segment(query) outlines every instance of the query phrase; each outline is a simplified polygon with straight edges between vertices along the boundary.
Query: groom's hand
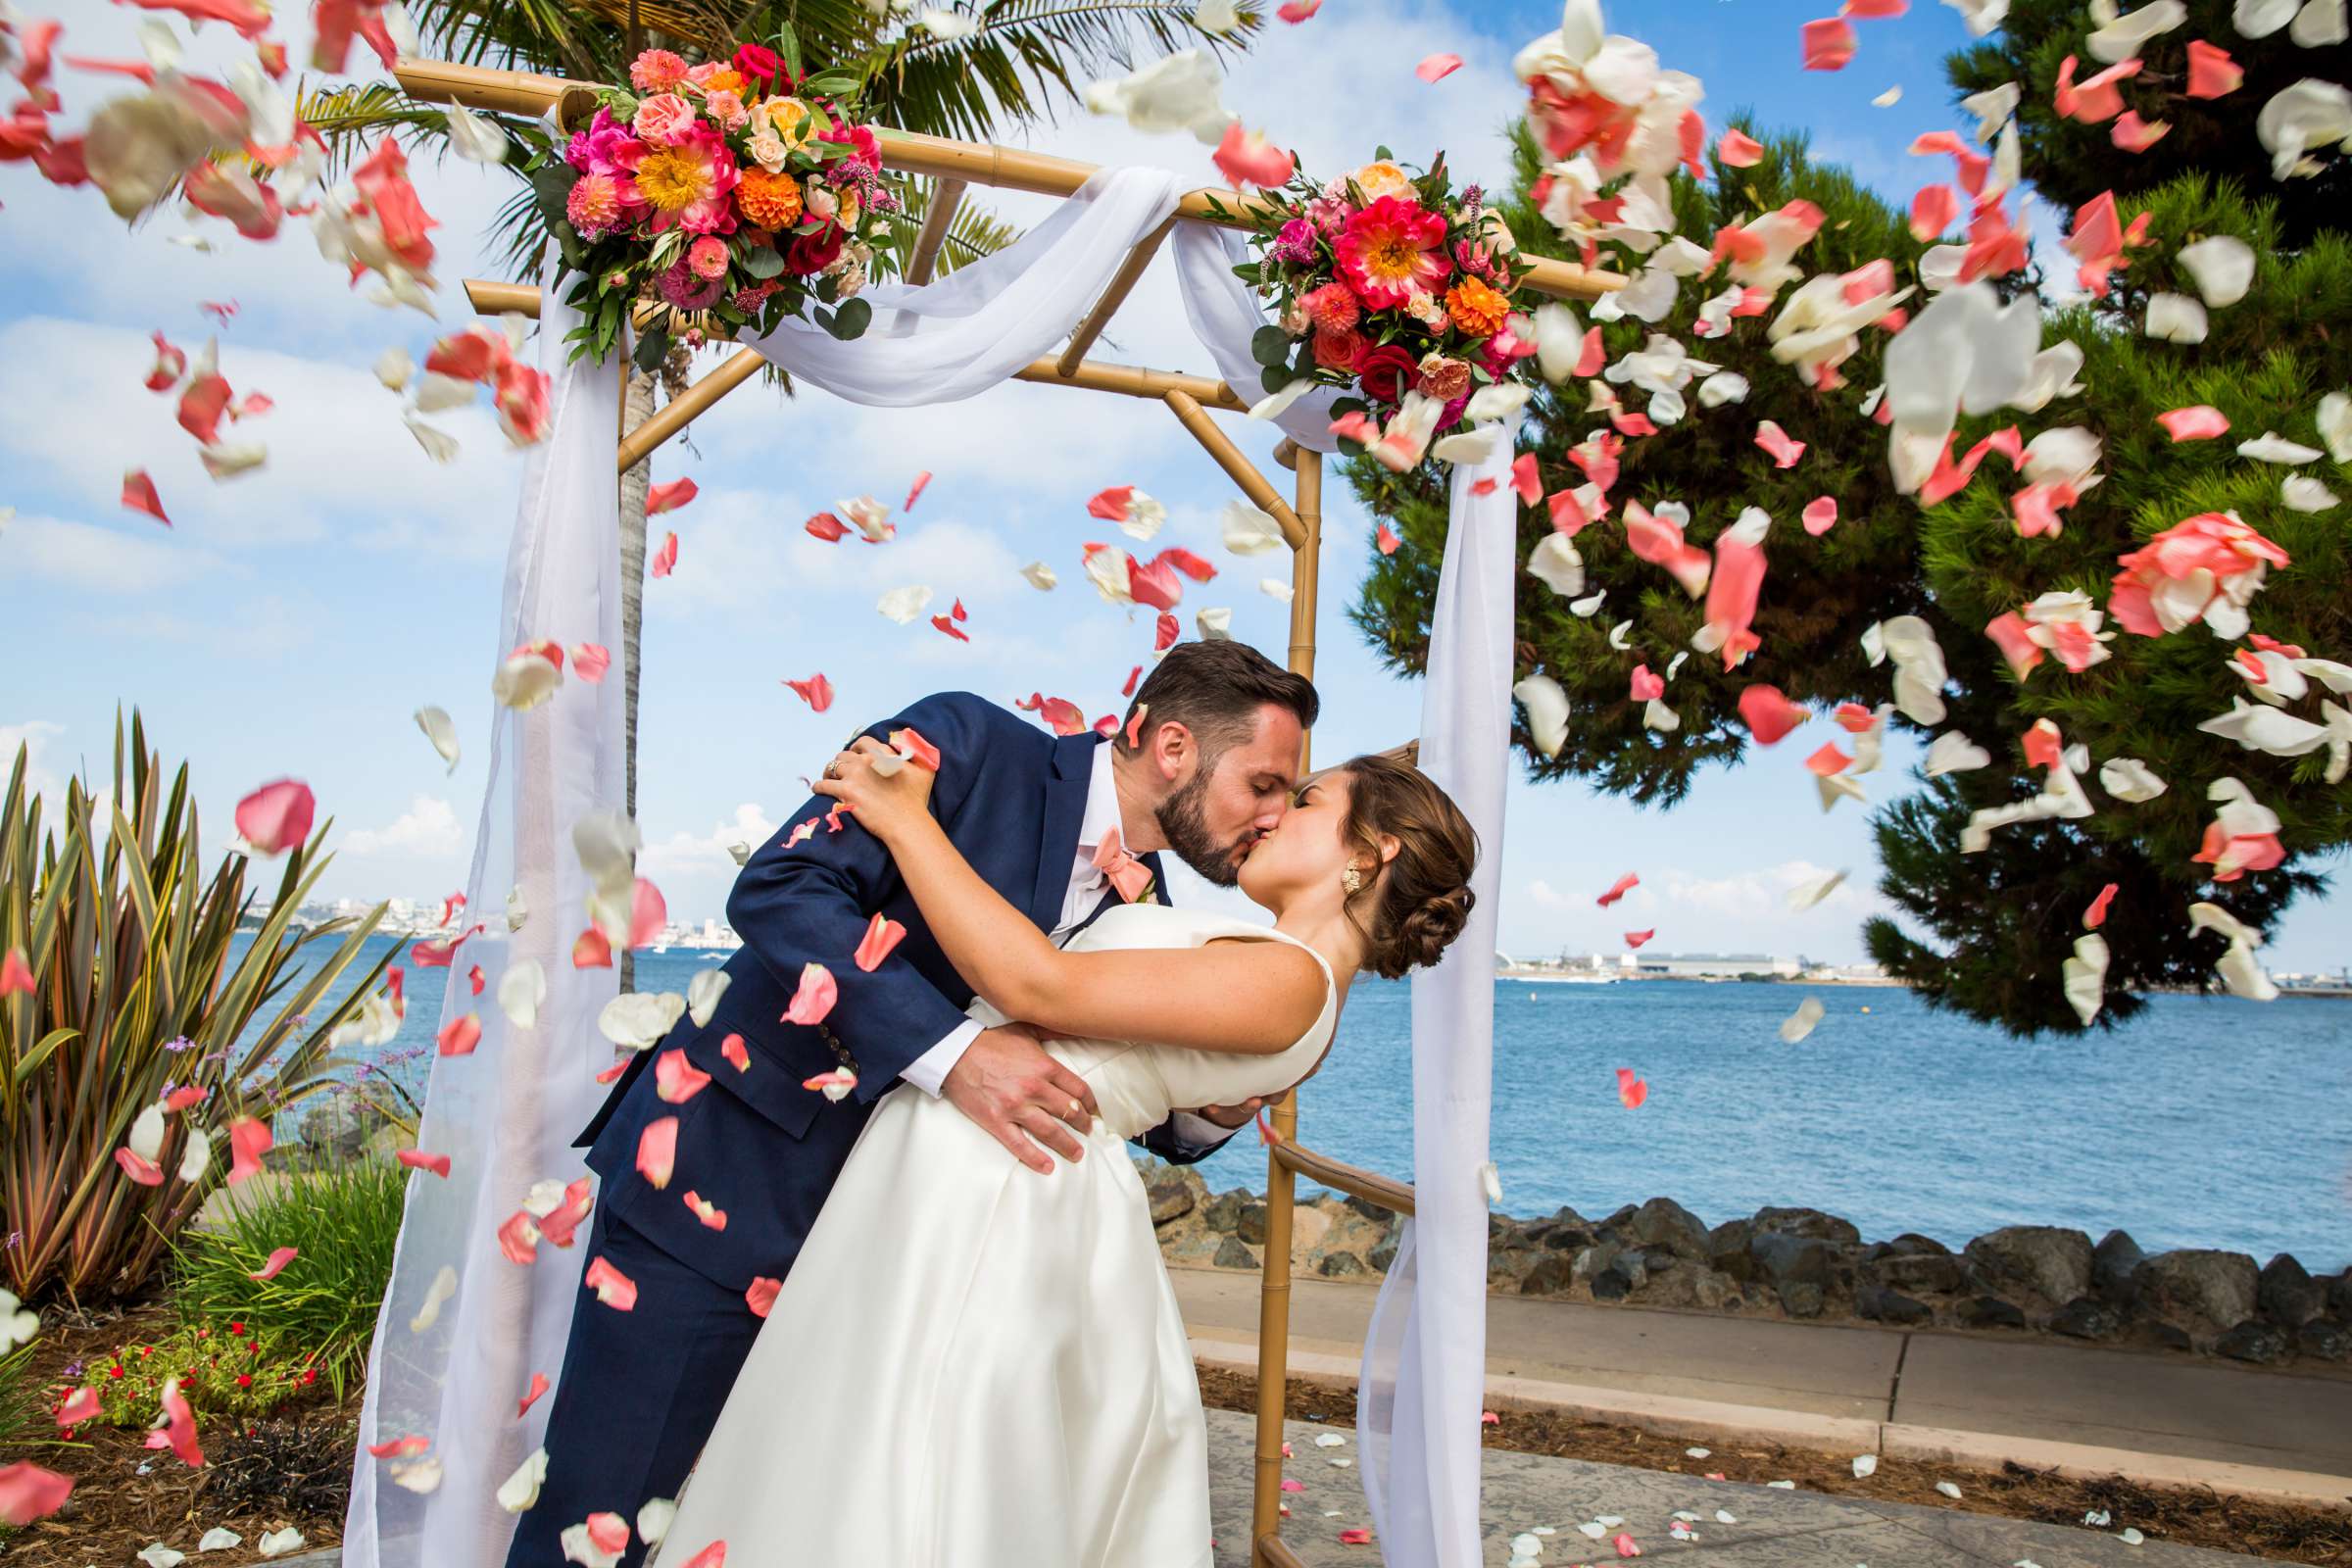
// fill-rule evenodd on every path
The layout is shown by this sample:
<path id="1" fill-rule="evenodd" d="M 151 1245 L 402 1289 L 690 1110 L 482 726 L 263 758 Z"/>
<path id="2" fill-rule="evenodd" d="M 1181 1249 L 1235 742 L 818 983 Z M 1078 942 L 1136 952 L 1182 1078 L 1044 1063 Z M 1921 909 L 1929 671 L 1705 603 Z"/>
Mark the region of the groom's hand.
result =
<path id="1" fill-rule="evenodd" d="M 1098 1110 L 1093 1092 L 1084 1079 L 1045 1052 L 1036 1033 L 1021 1024 L 985 1029 L 964 1052 L 943 1081 L 941 1094 L 1031 1169 L 1051 1175 L 1055 1165 L 1040 1143 L 1073 1162 L 1082 1157 L 1082 1147 L 1072 1132 L 1087 1133 Z"/>
<path id="2" fill-rule="evenodd" d="M 1270 1097 L 1250 1099 L 1232 1106 L 1215 1105 L 1199 1107 L 1191 1112 L 1229 1132 L 1238 1130 L 1251 1122 L 1263 1106 L 1278 1103 L 1288 1095 L 1286 1090 L 1283 1094 Z"/>

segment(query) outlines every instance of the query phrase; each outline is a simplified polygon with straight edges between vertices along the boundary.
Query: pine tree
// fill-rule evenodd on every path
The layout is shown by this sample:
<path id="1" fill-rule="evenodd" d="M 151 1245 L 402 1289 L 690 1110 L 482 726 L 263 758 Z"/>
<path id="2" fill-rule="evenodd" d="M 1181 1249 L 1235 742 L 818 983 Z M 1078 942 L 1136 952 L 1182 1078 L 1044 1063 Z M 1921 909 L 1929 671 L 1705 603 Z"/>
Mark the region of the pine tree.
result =
<path id="1" fill-rule="evenodd" d="M 1628 683 L 1637 662 L 1662 674 L 1698 626 L 1702 611 L 1658 568 L 1633 558 L 1616 515 L 1576 535 L 1591 587 L 1609 596 L 1588 619 L 1532 575 L 1520 583 L 1519 672 L 1548 672 L 1568 690 L 1574 715 L 1565 749 L 1545 760 L 1519 734 L 1536 778 L 1577 777 L 1641 802 L 1674 805 L 1703 766 L 1741 761 L 1754 742 L 1736 706 L 1743 689 L 1766 682 L 1812 709 L 1888 701 L 1890 669 L 1869 662 L 1859 633 L 1888 616 L 1917 615 L 1933 629 L 1950 670 L 1944 722 L 1991 753 L 1991 766 L 1928 780 L 1873 816 L 1886 893 L 1922 936 L 1877 919 L 1864 932 L 1871 955 L 1934 1003 L 2025 1033 L 2080 1030 L 2060 975 L 2086 907 L 2112 882 L 2105 1026 L 2137 1010 L 2136 987 L 2211 984 L 2223 942 L 2189 928 L 2187 906 L 2208 899 L 2258 928 L 2327 881 L 2310 866 L 2352 838 L 2345 789 L 2323 782 L 2327 752 L 2278 759 L 2197 730 L 2250 691 L 2226 642 L 2200 626 L 2150 639 L 2106 623 L 2108 659 L 2075 673 L 2049 659 L 2018 679 L 1985 625 L 2045 592 L 2077 589 L 2105 609 L 2120 557 L 2193 514 L 2232 511 L 2291 556 L 2251 604 L 2253 630 L 2321 658 L 2352 658 L 2342 506 L 2308 514 L 2283 505 L 2281 479 L 2299 473 L 2352 497 L 2343 465 L 2279 466 L 2240 457 L 2237 444 L 2268 431 L 2319 448 L 2319 398 L 2352 385 L 2352 257 L 2336 225 L 2295 238 L 2251 128 L 2257 50 L 2241 49 L 2249 86 L 2221 103 L 2257 165 L 2245 185 L 2149 163 L 2164 181 L 2114 188 L 2122 221 L 2147 214 L 2146 235 L 2105 298 L 2046 315 L 2043 340 L 2081 345 L 2080 390 L 2035 413 L 1962 419 L 1959 448 L 2013 423 L 2025 437 L 2073 424 L 2101 438 L 2100 481 L 2067 510 L 2057 537 L 2021 538 L 2010 505 L 2023 480 L 1996 455 L 1958 495 L 1930 507 L 1894 491 L 1884 431 L 1858 413 L 1880 376 L 1886 332 L 1867 329 L 1838 387 L 1822 392 L 1770 357 L 1762 319 L 1738 319 L 1730 337 L 1695 339 L 1691 321 L 1720 275 L 1686 283 L 1670 317 L 1603 327 L 1611 364 L 1656 330 L 1749 382 L 1748 396 L 1627 443 L 1614 501 L 1688 503 L 1690 542 L 1706 549 L 1747 505 L 1773 516 L 1755 654 L 1736 669 L 1692 653 L 1666 687 L 1680 729 L 1649 731 Z M 1800 196 L 1821 206 L 1827 221 L 1796 261 L 1811 273 L 1847 271 L 1885 257 L 1913 284 L 1923 249 L 1895 209 L 1838 170 L 1812 163 L 1799 136 L 1772 136 L 1758 165 L 1676 183 L 1678 227 L 1697 240 Z M 1420 668 L 1446 526 L 1445 490 L 1432 472 L 1396 475 L 1360 460 L 1347 471 L 1368 508 L 1395 522 L 1404 547 L 1375 563 L 1352 618 L 1394 668 Z M 2247 297 L 2210 311 L 2210 335 L 2194 347 L 2146 338 L 2140 326 L 2151 292 L 2197 293 L 2177 251 L 2216 233 L 2242 237 L 2260 260 Z M 1960 848 L 1971 811 L 2028 798 L 2042 786 L 2022 740 L 2044 717 L 2091 755 L 2092 816 L 1998 827 L 1976 854 Z M 2286 862 L 2217 885 L 2193 858 L 2213 814 L 2209 784 L 2234 777 L 2279 816 Z M 1574 380 L 1534 398 L 1522 446 L 1536 452 L 1546 492 L 1581 482 L 1566 453 L 1606 421 Z M 1523 141 L 1508 221 L 1524 246 L 1557 255 L 1559 244 L 1529 199 L 1540 160 Z M 2152 802 L 2130 806 L 2097 787 L 2099 763 L 2137 758 L 2170 786 Z M 2218 408 L 2232 426 L 2223 439 L 2175 444 L 2155 416 L 2193 404 Z M 2019 0 L 2011 20 L 2046 49 L 2082 54 L 2082 16 L 2034 25 L 2038 0 Z M 1779 469 L 1752 438 L 1767 417 L 1808 446 L 1795 466 Z M 1838 501 L 1838 522 L 1818 539 L 1796 524 L 1803 506 L 1821 495 Z M 1521 512 L 1522 558 L 1551 527 L 1541 507 Z M 2065 142 L 2026 138 L 2027 176 L 2049 191 L 2040 149 Z M 2319 685 L 2288 711 L 2319 721 Z M 1609 627 L 1630 618 L 1630 652 L 1610 646 Z M 2315 206 L 2298 187 L 2287 195 L 2307 222 Z M 1882 798 L 1900 789 L 1884 773 L 1866 780 Z"/>

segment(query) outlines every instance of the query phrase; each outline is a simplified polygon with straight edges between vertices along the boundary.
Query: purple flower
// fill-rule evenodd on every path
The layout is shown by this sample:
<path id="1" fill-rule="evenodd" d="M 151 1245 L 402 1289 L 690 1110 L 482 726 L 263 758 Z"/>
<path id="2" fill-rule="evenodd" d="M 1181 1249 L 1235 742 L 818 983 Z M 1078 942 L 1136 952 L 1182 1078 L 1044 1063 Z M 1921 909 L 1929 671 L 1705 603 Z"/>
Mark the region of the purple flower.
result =
<path id="1" fill-rule="evenodd" d="M 165 1053 L 175 1054 L 194 1049 L 195 1042 L 184 1036 L 180 1036 L 166 1044 L 161 1048 Z"/>
<path id="2" fill-rule="evenodd" d="M 1299 264 L 1312 263 L 1316 252 L 1315 228 L 1306 219 L 1292 219 L 1281 227 L 1272 246 L 1272 254 L 1282 261 Z"/>

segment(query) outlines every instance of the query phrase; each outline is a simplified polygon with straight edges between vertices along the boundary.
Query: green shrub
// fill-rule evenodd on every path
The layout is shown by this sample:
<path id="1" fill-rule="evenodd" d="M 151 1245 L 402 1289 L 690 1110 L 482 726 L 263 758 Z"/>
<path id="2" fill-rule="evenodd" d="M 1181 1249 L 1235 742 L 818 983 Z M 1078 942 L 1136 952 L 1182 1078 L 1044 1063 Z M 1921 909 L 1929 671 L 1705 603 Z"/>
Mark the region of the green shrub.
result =
<path id="1" fill-rule="evenodd" d="M 240 1192 L 229 1218 L 220 1228 L 191 1231 L 174 1250 L 172 1283 L 180 1314 L 192 1326 L 243 1322 L 299 1353 L 340 1399 L 348 1380 L 362 1373 L 378 1309 L 388 1289 L 408 1172 L 388 1160 L 368 1160 L 275 1181 L 249 1200 Z M 295 1247 L 300 1253 L 270 1280 L 254 1280 L 275 1249 Z"/>
<path id="2" fill-rule="evenodd" d="M 208 1418 L 269 1415 L 312 1393 L 322 1379 L 315 1361 L 292 1337 L 233 1319 L 217 1326 L 185 1322 L 159 1340 L 124 1345 L 113 1356 L 89 1363 L 83 1380 L 99 1392 L 102 1423 L 135 1430 L 153 1425 L 160 1414 L 163 1384 L 176 1377 L 201 1428 Z"/>
<path id="3" fill-rule="evenodd" d="M 0 1357 L 0 1454 L 16 1458 L 26 1446 L 55 1435 L 48 1428 L 47 1409 L 32 1377 L 30 1362 L 32 1347 L 27 1344 Z"/>

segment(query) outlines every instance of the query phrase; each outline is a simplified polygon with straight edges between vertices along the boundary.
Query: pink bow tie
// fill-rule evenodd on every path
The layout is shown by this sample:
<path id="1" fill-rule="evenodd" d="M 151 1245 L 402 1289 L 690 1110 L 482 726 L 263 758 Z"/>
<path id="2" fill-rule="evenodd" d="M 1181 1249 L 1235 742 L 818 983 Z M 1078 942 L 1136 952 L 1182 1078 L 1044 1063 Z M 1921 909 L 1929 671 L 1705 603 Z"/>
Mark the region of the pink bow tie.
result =
<path id="1" fill-rule="evenodd" d="M 1153 878 L 1151 869 L 1123 848 L 1119 829 L 1114 825 L 1107 830 L 1092 856 L 1092 865 L 1103 873 L 1125 902 L 1134 903 L 1151 890 Z"/>

